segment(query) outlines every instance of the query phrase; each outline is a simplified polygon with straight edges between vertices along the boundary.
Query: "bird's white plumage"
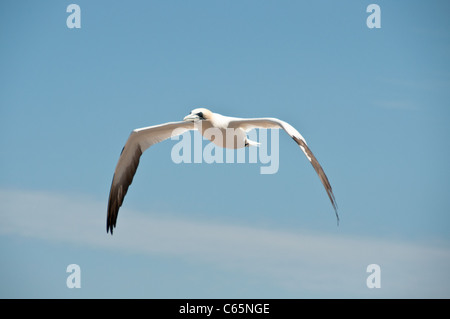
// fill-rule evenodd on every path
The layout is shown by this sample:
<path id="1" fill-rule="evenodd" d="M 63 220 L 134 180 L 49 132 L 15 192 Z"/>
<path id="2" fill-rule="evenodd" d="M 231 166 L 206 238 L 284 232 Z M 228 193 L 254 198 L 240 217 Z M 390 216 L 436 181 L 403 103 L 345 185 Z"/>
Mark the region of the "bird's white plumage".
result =
<path id="1" fill-rule="evenodd" d="M 128 139 L 123 149 L 116 167 L 110 191 L 108 206 L 107 223 L 107 231 L 113 232 L 116 222 L 119 209 L 136 172 L 141 154 L 151 146 L 176 135 L 180 135 L 189 130 L 199 130 L 202 135 L 221 147 L 237 148 L 259 144 L 247 139 L 246 132 L 254 128 L 275 129 L 283 129 L 299 146 L 313 166 L 326 190 L 332 204 L 335 210 L 336 216 L 339 221 L 335 199 L 329 182 L 322 168 L 308 146 L 302 135 L 288 123 L 276 118 L 241 118 L 224 116 L 203 108 L 195 109 L 180 122 L 172 122 L 133 130 Z M 233 130 L 233 142 L 227 140 L 226 130 Z M 213 130 L 220 131 L 216 135 Z M 215 138 L 219 135 L 222 139 Z"/>
<path id="2" fill-rule="evenodd" d="M 239 118 L 233 118 L 228 125 L 231 128 L 241 128 L 247 132 L 252 129 L 258 128 L 273 129 L 282 129 L 292 138 L 296 137 L 301 140 L 307 145 L 306 141 L 300 133 L 296 129 L 286 122 L 275 118 L 251 118 L 247 119 Z M 310 162 L 311 160 L 304 147 L 300 145 L 300 147 Z"/>
<path id="3" fill-rule="evenodd" d="M 171 122 L 163 124 L 141 128 L 133 130 L 132 134 L 133 138 L 134 136 L 141 147 L 142 151 L 144 151 L 149 147 L 164 140 L 177 135 L 180 135 L 187 131 L 195 129 L 194 123 L 192 122 L 178 121 L 180 122 Z"/>
<path id="4" fill-rule="evenodd" d="M 172 122 L 133 130 L 128 139 L 117 164 L 115 174 L 117 178 L 116 182 L 118 182 L 131 163 L 133 157 L 139 149 L 142 153 L 151 146 L 170 138 L 175 135 L 180 135 L 189 130 L 195 129 L 194 124 L 190 122 L 179 121 L 181 122 Z"/>

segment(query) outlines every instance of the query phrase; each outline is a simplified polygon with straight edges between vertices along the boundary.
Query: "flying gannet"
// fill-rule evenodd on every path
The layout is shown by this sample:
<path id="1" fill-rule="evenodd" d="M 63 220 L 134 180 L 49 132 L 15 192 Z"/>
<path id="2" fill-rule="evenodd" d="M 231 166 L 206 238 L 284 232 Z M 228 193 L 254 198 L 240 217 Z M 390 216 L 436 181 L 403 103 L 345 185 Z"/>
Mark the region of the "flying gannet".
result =
<path id="1" fill-rule="evenodd" d="M 321 181 L 333 206 L 338 224 L 339 220 L 335 198 L 329 181 L 325 173 L 303 137 L 296 129 L 289 124 L 276 118 L 240 118 L 224 116 L 203 108 L 193 109 L 182 121 L 162 124 L 133 130 L 121 152 L 114 174 L 110 190 L 107 213 L 107 232 L 112 232 L 116 225 L 118 213 L 128 189 L 136 172 L 142 153 L 151 146 L 174 136 L 180 135 L 190 130 L 199 130 L 202 135 L 218 146 L 233 149 L 257 145 L 259 143 L 247 139 L 247 132 L 254 128 L 273 129 L 283 129 L 299 146 L 313 166 Z M 227 138 L 226 130 L 233 130 L 233 139 Z M 210 130 L 219 130 L 221 134 L 213 134 Z M 219 135 L 223 138 L 214 138 Z"/>

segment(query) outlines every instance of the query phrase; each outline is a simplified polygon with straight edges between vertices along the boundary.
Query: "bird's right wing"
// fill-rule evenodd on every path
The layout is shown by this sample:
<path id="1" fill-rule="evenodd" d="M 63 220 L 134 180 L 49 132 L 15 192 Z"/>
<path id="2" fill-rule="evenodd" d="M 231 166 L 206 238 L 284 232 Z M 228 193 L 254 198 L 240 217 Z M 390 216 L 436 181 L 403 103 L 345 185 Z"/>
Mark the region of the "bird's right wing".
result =
<path id="1" fill-rule="evenodd" d="M 320 179 L 325 189 L 334 209 L 338 224 L 339 222 L 339 218 L 336 201 L 329 181 L 322 167 L 308 146 L 302 135 L 292 126 L 288 123 L 276 118 L 232 118 L 229 123 L 228 127 L 236 129 L 236 128 L 240 128 L 246 131 L 256 128 L 275 129 L 283 129 L 298 145 L 312 165 Z"/>
<path id="2" fill-rule="evenodd" d="M 151 146 L 167 139 L 173 136 L 181 135 L 187 131 L 195 129 L 193 122 L 172 122 L 133 130 L 123 148 L 116 167 L 111 185 L 108 204 L 107 217 L 107 232 L 110 231 L 113 233 L 113 228 L 115 227 L 119 209 L 123 202 L 124 198 L 136 172 L 142 153 Z"/>

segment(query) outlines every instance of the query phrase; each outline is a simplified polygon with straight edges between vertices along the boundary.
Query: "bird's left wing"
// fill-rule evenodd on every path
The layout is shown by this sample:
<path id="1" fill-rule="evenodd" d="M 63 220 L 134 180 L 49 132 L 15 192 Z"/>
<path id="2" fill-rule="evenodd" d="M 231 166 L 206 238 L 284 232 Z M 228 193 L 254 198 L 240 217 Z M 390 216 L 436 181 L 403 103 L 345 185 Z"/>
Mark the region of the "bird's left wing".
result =
<path id="1" fill-rule="evenodd" d="M 276 118 L 251 118 L 247 119 L 243 118 L 232 118 L 227 127 L 236 129 L 240 128 L 246 131 L 256 128 L 275 129 L 282 129 L 297 143 L 312 165 L 319 177 L 325 189 L 334 209 L 338 223 L 339 223 L 339 218 L 336 201 L 329 181 L 323 169 L 310 149 L 302 135 L 293 127 L 288 123 Z"/>
<path id="2" fill-rule="evenodd" d="M 123 148 L 117 164 L 115 170 L 110 190 L 107 213 L 107 232 L 111 230 L 111 235 L 115 226 L 120 206 L 122 205 L 124 198 L 136 172 L 142 153 L 151 146 L 167 139 L 173 136 L 180 135 L 189 130 L 195 129 L 193 122 L 183 122 L 171 122 L 159 125 L 142 128 L 133 130 Z"/>

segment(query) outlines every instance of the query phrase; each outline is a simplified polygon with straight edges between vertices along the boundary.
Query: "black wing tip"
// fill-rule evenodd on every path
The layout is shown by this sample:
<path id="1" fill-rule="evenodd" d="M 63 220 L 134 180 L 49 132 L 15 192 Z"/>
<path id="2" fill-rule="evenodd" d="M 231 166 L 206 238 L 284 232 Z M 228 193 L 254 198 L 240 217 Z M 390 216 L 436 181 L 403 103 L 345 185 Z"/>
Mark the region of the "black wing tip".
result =
<path id="1" fill-rule="evenodd" d="M 113 201 L 111 195 L 110 198 L 108 205 L 106 223 L 106 229 L 107 233 L 111 233 L 112 236 L 113 234 L 113 230 L 116 226 L 116 222 L 118 213 L 118 208 L 114 207 L 116 206 L 116 203 Z M 112 192 L 114 192 L 113 189 Z"/>
<path id="2" fill-rule="evenodd" d="M 294 136 L 292 136 L 293 139 L 298 145 L 303 147 L 306 151 L 310 157 L 310 162 L 318 175 L 322 183 L 325 188 L 332 205 L 334 209 L 337 221 L 337 226 L 339 226 L 340 220 L 339 216 L 338 211 L 337 203 L 329 181 L 323 169 L 316 158 L 312 152 L 303 140 Z"/>
<path id="3" fill-rule="evenodd" d="M 340 220 L 340 218 L 338 212 L 338 206 L 333 192 L 332 191 L 331 186 L 328 186 L 331 188 L 327 189 L 329 188 L 326 189 L 330 200 L 335 212 L 337 222 L 337 226 L 339 226 Z"/>
<path id="4" fill-rule="evenodd" d="M 116 226 L 117 217 L 118 213 L 118 208 L 116 211 L 113 206 L 113 208 L 108 207 L 108 211 L 106 223 L 106 229 L 107 233 L 111 232 L 111 235 L 113 235 L 113 231 Z"/>
<path id="5" fill-rule="evenodd" d="M 113 230 L 114 226 L 113 225 L 109 225 L 109 223 L 107 223 L 107 225 L 106 230 L 108 234 L 110 231 L 111 235 L 113 235 Z"/>
<path id="6" fill-rule="evenodd" d="M 339 228 L 340 222 L 340 218 L 338 214 L 337 208 L 335 206 L 335 212 L 337 221 L 337 225 Z"/>
<path id="7" fill-rule="evenodd" d="M 107 222 L 106 229 L 108 234 L 110 231 L 113 236 L 113 230 L 116 226 L 117 219 L 119 211 L 129 187 L 132 184 L 133 178 L 136 172 L 142 152 L 140 146 L 136 148 L 134 156 L 131 166 L 129 166 L 129 171 L 123 175 L 121 179 L 118 183 L 114 183 L 116 176 L 116 174 L 113 175 L 113 179 L 111 185 L 108 204 L 107 215 Z M 122 149 L 121 156 L 124 151 L 126 146 Z"/>
<path id="8" fill-rule="evenodd" d="M 334 196 L 332 193 L 330 194 L 329 195 L 331 202 L 332 206 L 333 206 L 336 218 L 337 224 L 338 227 L 340 223 L 340 217 L 339 217 L 337 204 L 334 198 Z"/>

